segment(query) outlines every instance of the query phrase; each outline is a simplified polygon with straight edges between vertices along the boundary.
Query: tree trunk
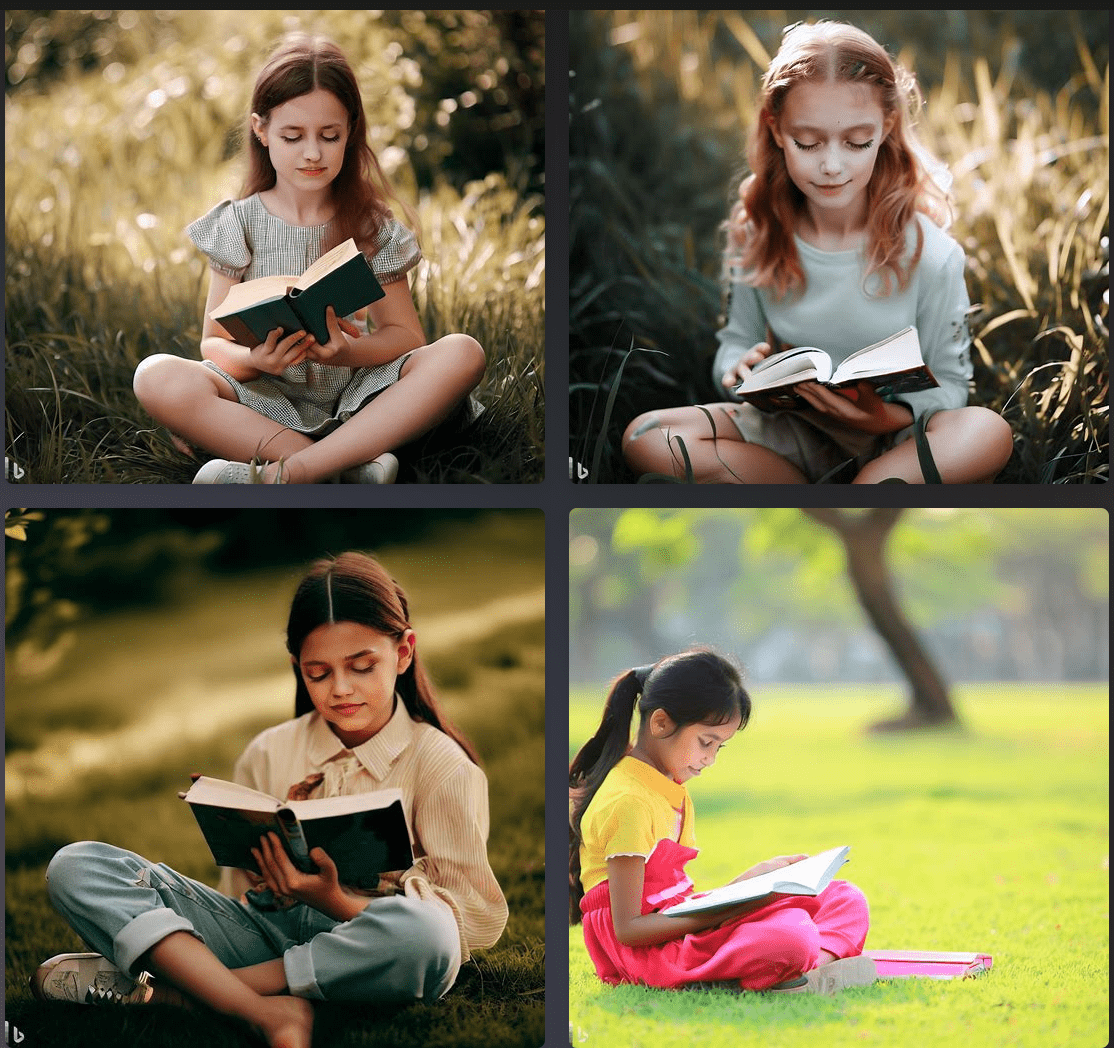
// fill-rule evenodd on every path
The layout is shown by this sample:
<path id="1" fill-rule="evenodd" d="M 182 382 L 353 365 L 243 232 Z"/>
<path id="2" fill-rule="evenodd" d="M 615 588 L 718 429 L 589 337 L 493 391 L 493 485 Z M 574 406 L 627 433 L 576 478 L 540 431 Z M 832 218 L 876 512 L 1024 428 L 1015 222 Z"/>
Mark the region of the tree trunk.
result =
<path id="1" fill-rule="evenodd" d="M 845 547 L 848 572 L 862 606 L 872 624 L 888 646 L 910 684 L 910 706 L 902 716 L 872 725 L 872 731 L 888 731 L 958 723 L 958 717 L 949 697 L 948 687 L 903 611 L 895 593 L 885 560 L 886 543 L 903 510 L 899 508 L 874 508 L 859 514 L 850 514 L 834 509 L 803 509 L 804 512 L 836 533 Z"/>

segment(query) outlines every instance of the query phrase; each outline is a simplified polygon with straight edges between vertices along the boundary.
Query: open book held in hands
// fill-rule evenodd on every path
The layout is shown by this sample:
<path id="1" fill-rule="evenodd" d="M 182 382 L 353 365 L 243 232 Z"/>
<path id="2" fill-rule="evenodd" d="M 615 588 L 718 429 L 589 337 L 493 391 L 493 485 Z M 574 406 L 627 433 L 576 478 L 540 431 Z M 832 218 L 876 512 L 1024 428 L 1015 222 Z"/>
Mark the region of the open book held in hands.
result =
<path id="1" fill-rule="evenodd" d="M 251 349 L 264 341 L 271 330 L 282 327 L 285 336 L 304 329 L 324 345 L 330 340 L 326 320 L 326 307 L 332 305 L 338 318 L 346 316 L 383 297 L 385 293 L 366 258 L 358 249 L 351 237 L 323 255 L 299 277 L 283 276 L 262 277 L 233 285 L 222 303 L 208 315 L 221 324 L 237 343 Z"/>
<path id="2" fill-rule="evenodd" d="M 762 899 L 772 894 L 817 896 L 826 888 L 842 865 L 848 861 L 849 846 L 842 846 L 825 851 L 767 873 L 705 892 L 695 893 L 679 904 L 663 911 L 667 916 L 678 917 L 728 908 L 746 902 Z"/>
<path id="3" fill-rule="evenodd" d="M 924 362 L 916 328 L 909 326 L 882 341 L 854 352 L 835 367 L 827 352 L 813 347 L 798 347 L 771 354 L 755 365 L 748 376 L 735 390 L 735 394 L 763 410 L 809 408 L 809 404 L 792 388 L 803 381 L 815 381 L 834 389 L 856 385 L 859 381 L 868 380 L 882 396 L 913 392 L 938 386 L 938 382 Z"/>
<path id="4" fill-rule="evenodd" d="M 316 873 L 318 868 L 308 855 L 313 848 L 322 847 L 337 866 L 341 884 L 364 888 L 376 888 L 380 873 L 408 868 L 414 861 L 400 790 L 394 789 L 327 798 L 285 802 L 237 783 L 201 776 L 182 797 L 189 805 L 218 865 L 260 872 L 250 851 L 271 830 L 279 836 L 291 861 L 301 872 Z"/>

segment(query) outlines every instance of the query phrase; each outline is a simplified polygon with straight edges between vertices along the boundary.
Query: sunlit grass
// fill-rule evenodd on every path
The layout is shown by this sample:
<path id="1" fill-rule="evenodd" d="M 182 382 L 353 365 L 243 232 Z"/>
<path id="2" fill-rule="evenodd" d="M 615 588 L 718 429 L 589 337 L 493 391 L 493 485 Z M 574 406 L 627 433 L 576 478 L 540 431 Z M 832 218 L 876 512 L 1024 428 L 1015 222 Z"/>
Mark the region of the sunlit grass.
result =
<path id="1" fill-rule="evenodd" d="M 6 99 L 6 450 L 31 482 L 189 482 L 198 465 L 176 451 L 137 403 L 130 389 L 135 365 L 150 353 L 168 352 L 196 359 L 207 283 L 206 260 L 183 235 L 184 226 L 240 185 L 236 132 L 247 102 L 244 70 L 291 21 L 274 11 L 228 22 L 229 13 L 206 13 L 223 31 L 195 39 L 196 27 L 176 22 L 174 46 L 90 73 L 62 78 L 38 94 L 24 89 Z M 468 430 L 441 435 L 406 455 L 400 479 L 469 482 L 538 481 L 542 474 L 544 394 L 544 211 L 541 197 L 525 195 L 498 173 L 457 189 L 444 180 L 420 192 L 405 149 L 412 144 L 413 101 L 407 93 L 421 75 L 393 52 L 386 29 L 364 17 L 357 62 L 365 81 L 386 86 L 366 93 L 371 139 L 402 198 L 416 207 L 422 221 L 424 258 L 412 279 L 416 305 L 430 339 L 455 330 L 476 336 L 487 352 L 487 372 L 476 396 L 489 410 Z M 340 12 L 334 22 L 348 20 L 355 35 L 359 14 Z"/>
<path id="2" fill-rule="evenodd" d="M 691 786 L 701 855 L 688 866 L 698 887 L 710 887 L 773 855 L 851 844 L 852 851 L 841 876 L 863 888 L 872 908 L 867 947 L 979 951 L 994 957 L 993 971 L 973 981 L 894 980 L 827 999 L 809 996 L 775 998 L 718 991 L 660 991 L 630 986 L 608 988 L 596 977 L 578 926 L 570 929 L 570 1022 L 592 1042 L 672 1048 L 730 1043 L 740 1048 L 853 1043 L 897 1048 L 965 1043 L 1032 1047 L 1105 1044 L 1108 1034 L 1108 706 L 1105 686 L 985 686 L 958 688 L 956 698 L 969 729 L 884 737 L 864 734 L 863 726 L 893 711 L 901 697 L 876 689 L 777 688 L 756 695 L 752 723 L 732 739 L 711 769 Z M 570 700 L 570 754 L 598 724 L 603 693 L 577 689 Z"/>
<path id="3" fill-rule="evenodd" d="M 655 407 L 717 398 L 708 374 L 720 309 L 718 224 L 726 214 L 732 182 L 742 168 L 743 147 L 757 108 L 759 81 L 769 54 L 743 12 L 627 11 L 572 17 L 570 174 L 572 206 L 571 453 L 588 463 L 597 447 L 603 452 L 596 481 L 631 479 L 618 455 L 618 434 L 634 414 Z M 938 80 L 922 80 L 927 102 L 918 130 L 928 147 L 947 162 L 954 176 L 955 220 L 951 231 L 967 252 L 975 370 L 975 402 L 1002 412 L 1014 429 L 1015 453 L 1000 482 L 1079 483 L 1108 479 L 1108 237 L 1109 209 L 1108 76 L 1075 28 L 1076 64 L 1057 93 L 1030 89 L 1015 75 L 1007 20 L 998 40 L 969 60 L 949 51 Z M 634 353 L 622 377 L 612 415 L 603 426 L 605 398 L 632 338 L 636 346 L 665 354 Z M 898 56 L 916 70 L 925 48 L 911 43 Z"/>

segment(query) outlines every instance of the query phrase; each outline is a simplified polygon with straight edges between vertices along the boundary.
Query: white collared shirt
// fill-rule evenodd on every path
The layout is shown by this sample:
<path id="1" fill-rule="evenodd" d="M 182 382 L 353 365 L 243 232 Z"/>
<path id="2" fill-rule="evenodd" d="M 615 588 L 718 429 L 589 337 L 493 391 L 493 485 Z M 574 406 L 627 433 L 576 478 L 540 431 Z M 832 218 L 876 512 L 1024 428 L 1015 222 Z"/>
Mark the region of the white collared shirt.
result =
<path id="1" fill-rule="evenodd" d="M 390 720 L 375 736 L 351 750 L 343 745 L 316 711 L 265 730 L 250 742 L 234 767 L 233 780 L 284 800 L 290 787 L 318 771 L 326 776 L 315 797 L 349 795 L 395 787 L 401 789 L 416 860 L 409 869 L 382 874 L 377 890 L 368 894 L 405 894 L 419 898 L 438 897 L 452 908 L 460 930 L 463 961 L 473 949 L 493 946 L 502 932 L 508 916 L 507 904 L 488 862 L 486 845 L 489 829 L 487 778 L 453 739 L 430 724 L 412 720 L 399 700 Z M 241 872 L 223 869 L 220 890 L 236 898 L 249 885 Z"/>

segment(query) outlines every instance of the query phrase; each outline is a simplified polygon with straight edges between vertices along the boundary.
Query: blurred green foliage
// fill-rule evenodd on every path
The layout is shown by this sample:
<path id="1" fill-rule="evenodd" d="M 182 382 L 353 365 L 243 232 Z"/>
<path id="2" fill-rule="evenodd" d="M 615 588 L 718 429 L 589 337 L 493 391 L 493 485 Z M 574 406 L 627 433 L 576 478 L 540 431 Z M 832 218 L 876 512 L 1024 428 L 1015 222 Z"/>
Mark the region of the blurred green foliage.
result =
<path id="1" fill-rule="evenodd" d="M 430 187 L 439 174 L 458 187 L 498 169 L 508 173 L 512 183 L 525 192 L 540 192 L 544 179 L 544 11 L 412 11 L 226 12 L 156 11 L 5 11 L 6 91 L 13 97 L 44 91 L 61 82 L 86 83 L 90 73 L 142 100 L 131 130 L 140 137 L 163 105 L 190 111 L 203 102 L 222 118 L 221 154 L 226 157 L 234 146 L 250 92 L 250 76 L 282 33 L 296 28 L 329 36 L 342 47 L 359 76 L 376 149 L 395 146 L 408 151 L 419 186 Z M 197 141 L 185 126 L 173 126 L 174 138 L 199 151 L 212 146 L 208 121 L 199 120 Z M 209 152 L 195 153 L 202 162 Z"/>

